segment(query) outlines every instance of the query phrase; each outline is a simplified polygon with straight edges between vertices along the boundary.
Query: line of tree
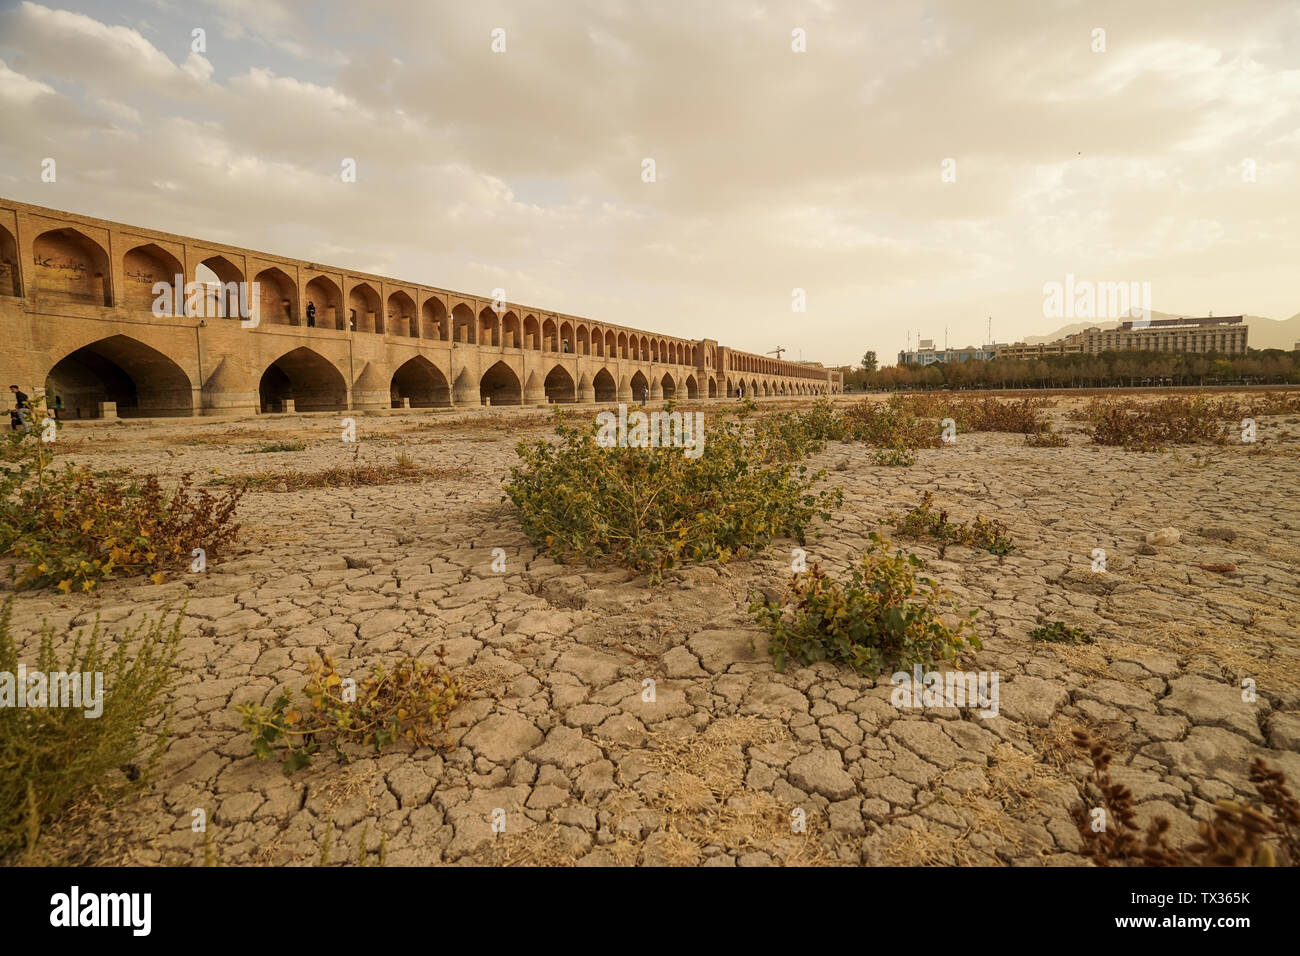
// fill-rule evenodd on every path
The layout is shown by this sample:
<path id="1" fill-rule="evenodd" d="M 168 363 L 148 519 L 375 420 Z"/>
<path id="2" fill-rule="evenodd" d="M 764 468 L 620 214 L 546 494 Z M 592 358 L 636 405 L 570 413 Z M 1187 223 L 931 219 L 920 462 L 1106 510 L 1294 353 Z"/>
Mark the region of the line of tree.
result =
<path id="1" fill-rule="evenodd" d="M 842 367 L 846 387 L 853 390 L 1066 388 L 1259 384 L 1300 384 L 1300 351 L 1251 350 L 1247 354 L 1177 353 L 1120 350 L 1032 359 L 1004 359 L 937 362 L 927 366 L 903 365 L 869 369 L 866 361 L 857 368 Z"/>

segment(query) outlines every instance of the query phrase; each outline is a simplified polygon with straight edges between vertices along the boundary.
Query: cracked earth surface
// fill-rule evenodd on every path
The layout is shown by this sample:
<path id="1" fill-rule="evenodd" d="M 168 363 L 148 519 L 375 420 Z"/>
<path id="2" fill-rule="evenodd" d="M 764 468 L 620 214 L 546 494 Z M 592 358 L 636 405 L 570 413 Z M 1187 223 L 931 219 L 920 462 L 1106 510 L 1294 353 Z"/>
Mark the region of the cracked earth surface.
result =
<path id="1" fill-rule="evenodd" d="M 340 858 L 385 839 L 388 864 L 768 865 L 773 864 L 1084 864 L 1069 808 L 1080 805 L 1077 781 L 1085 768 L 1068 742 L 1072 727 L 1091 726 L 1118 745 L 1111 777 L 1132 789 L 1140 823 L 1163 814 L 1181 843 L 1220 798 L 1253 796 L 1246 768 L 1260 754 L 1300 784 L 1300 429 L 1295 418 L 1262 418 L 1257 445 L 1145 454 L 1092 446 L 1060 416 L 1068 398 L 1052 414 L 1072 447 L 1033 449 L 1011 434 L 969 434 L 901 469 L 873 465 L 867 447 L 835 443 L 813 459 L 845 493 L 843 506 L 809 535 L 808 560 L 837 573 L 858 556 L 881 518 L 916 504 L 926 489 L 956 518 L 1002 517 L 1017 545 L 1008 557 L 900 540 L 965 607 L 976 607 L 983 646 L 972 666 L 1000 674 L 999 716 L 984 720 L 973 709 L 895 709 L 887 675 L 872 681 L 826 663 L 774 672 L 765 635 L 746 610 L 753 593 L 785 587 L 794 543 L 782 540 L 752 559 L 669 572 L 660 588 L 622 569 L 559 565 L 530 546 L 501 490 L 519 435 L 550 431 L 538 410 L 356 415 L 360 446 L 339 442 L 338 416 L 75 425 L 64 431 L 70 461 L 170 476 L 318 468 L 411 455 L 419 464 L 466 469 L 462 478 L 351 489 L 248 493 L 237 551 L 206 571 L 159 585 L 111 580 L 93 595 L 17 594 L 12 627 L 28 660 L 43 620 L 62 633 L 100 618 L 111 635 L 172 602 L 187 601 L 173 738 L 151 787 L 107 820 L 79 853 L 85 862 L 152 864 L 199 861 L 203 837 L 191 831 L 191 809 L 206 808 L 214 847 L 223 864 L 313 864 L 329 827 Z M 342 765 L 324 752 L 292 778 L 254 757 L 233 705 L 300 688 L 319 649 L 357 676 L 404 653 L 430 658 L 440 645 L 468 688 L 440 751 L 401 746 Z M 1097 644 L 1065 647 L 1031 641 L 1033 627 L 1057 619 L 1092 632 Z M 263 441 L 306 439 L 305 451 L 244 455 Z M 1179 544 L 1150 547 L 1145 533 L 1170 526 L 1183 532 Z M 1091 572 L 1093 548 L 1106 550 L 1107 573 Z M 492 549 L 505 549 L 506 572 L 492 571 Z M 492 832 L 493 811 L 505 811 L 505 833 Z M 1242 680 L 1258 688 L 1255 702 L 1243 701 Z M 792 832 L 794 812 L 802 810 L 807 832 Z M 643 700 L 644 680 L 655 680 L 655 701 Z M 1227 574 L 1194 565 L 1237 565 Z"/>

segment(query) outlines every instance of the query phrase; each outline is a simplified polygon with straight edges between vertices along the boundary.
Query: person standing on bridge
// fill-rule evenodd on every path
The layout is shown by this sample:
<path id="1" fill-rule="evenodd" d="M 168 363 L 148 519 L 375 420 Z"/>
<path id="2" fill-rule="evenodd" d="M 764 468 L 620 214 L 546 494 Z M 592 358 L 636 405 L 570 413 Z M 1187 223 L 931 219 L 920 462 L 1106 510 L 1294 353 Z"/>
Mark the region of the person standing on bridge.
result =
<path id="1" fill-rule="evenodd" d="M 313 301 L 310 300 L 306 311 L 307 323 L 307 327 L 315 327 L 316 308 Z"/>

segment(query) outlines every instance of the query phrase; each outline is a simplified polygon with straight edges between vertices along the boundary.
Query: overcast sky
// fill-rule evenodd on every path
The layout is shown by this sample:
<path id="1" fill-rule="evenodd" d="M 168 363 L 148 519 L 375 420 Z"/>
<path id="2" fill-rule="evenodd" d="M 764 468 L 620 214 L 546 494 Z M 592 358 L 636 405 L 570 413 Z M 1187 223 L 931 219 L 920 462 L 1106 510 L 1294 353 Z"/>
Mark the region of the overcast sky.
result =
<path id="1" fill-rule="evenodd" d="M 1300 310 L 1300 5 L 1296 0 L 833 2 L 548 2 L 211 0 L 0 4 L 0 196 L 478 294 L 502 287 L 510 300 L 763 353 L 784 345 L 787 357 L 853 364 L 870 348 L 891 362 L 911 331 L 956 346 L 983 343 L 989 315 L 998 342 L 1049 332 L 1071 320 L 1044 317 L 1044 282 L 1078 280 L 1151 283 L 1153 309 L 1176 314 L 1255 314 L 1285 319 Z M 57 160 L 57 183 L 41 182 L 43 158 Z M 794 288 L 806 291 L 806 313 L 792 310 Z M 356 182 L 343 182 L 342 162 L 356 160 Z M 205 30 L 206 52 L 194 52 L 193 30 Z M 644 159 L 654 159 L 655 182 L 643 182 Z M 504 30 L 505 52 L 492 51 L 495 29 Z"/>

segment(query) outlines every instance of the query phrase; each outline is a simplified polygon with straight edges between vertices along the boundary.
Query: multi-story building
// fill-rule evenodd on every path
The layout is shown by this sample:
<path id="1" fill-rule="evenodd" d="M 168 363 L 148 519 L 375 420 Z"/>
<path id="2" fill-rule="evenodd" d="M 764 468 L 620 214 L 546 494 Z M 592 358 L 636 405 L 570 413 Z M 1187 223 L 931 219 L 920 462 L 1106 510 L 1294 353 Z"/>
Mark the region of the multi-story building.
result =
<path id="1" fill-rule="evenodd" d="M 1083 352 L 1082 346 L 1065 340 L 1058 340 L 1054 342 L 1030 345 L 1023 342 L 1001 346 L 997 349 L 996 357 L 1001 358 L 1024 359 L 1036 359 L 1048 356 L 1057 356 Z"/>
<path id="2" fill-rule="evenodd" d="M 989 344 L 978 347 L 970 346 L 960 349 L 934 349 L 932 340 L 920 340 L 918 349 L 911 351 L 899 351 L 898 356 L 898 365 L 919 365 L 926 366 L 941 362 L 960 362 L 974 360 L 985 360 L 994 358 L 1000 346 L 996 344 Z"/>
<path id="3" fill-rule="evenodd" d="M 1247 350 L 1248 327 L 1243 316 L 1182 318 L 1125 321 L 1114 329 L 1088 328 L 1049 343 L 1031 345 L 1021 342 L 998 348 L 998 358 L 1033 359 L 1051 355 L 1090 354 L 1113 350 L 1136 350 L 1170 352 L 1244 354 Z"/>

